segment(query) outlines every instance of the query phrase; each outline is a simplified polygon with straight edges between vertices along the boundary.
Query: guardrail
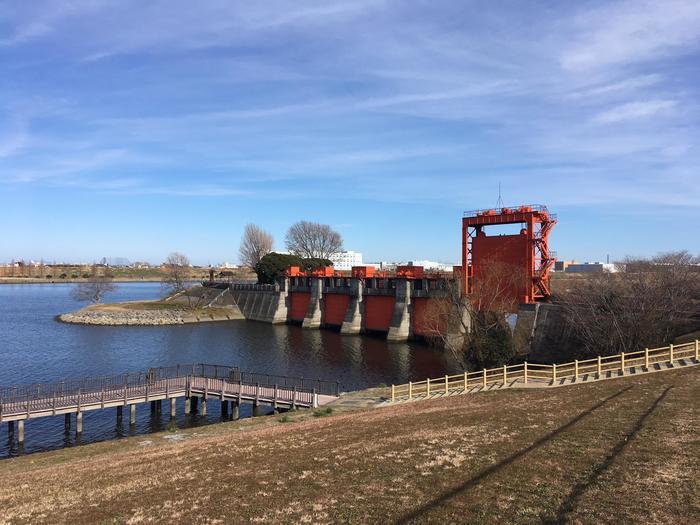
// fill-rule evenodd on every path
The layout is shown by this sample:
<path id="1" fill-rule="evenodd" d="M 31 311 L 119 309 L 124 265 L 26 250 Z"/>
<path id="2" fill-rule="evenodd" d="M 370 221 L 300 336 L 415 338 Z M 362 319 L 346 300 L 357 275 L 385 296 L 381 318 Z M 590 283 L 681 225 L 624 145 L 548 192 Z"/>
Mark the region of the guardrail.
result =
<path id="1" fill-rule="evenodd" d="M 581 378 L 593 374 L 597 379 L 607 374 L 617 373 L 624 376 L 633 368 L 642 367 L 647 371 L 652 365 L 671 363 L 680 359 L 693 359 L 700 362 L 700 339 L 693 342 L 650 349 L 629 353 L 623 353 L 611 356 L 598 356 L 597 358 L 550 365 L 546 364 L 525 363 L 454 375 L 448 375 L 438 378 L 428 378 L 424 380 L 400 385 L 391 384 L 391 401 L 421 397 L 427 397 L 437 393 L 448 394 L 452 391 L 466 391 L 472 387 L 479 387 L 483 389 L 495 384 L 507 387 L 515 386 L 519 384 L 552 387 L 567 381 L 576 382 Z"/>
<path id="2" fill-rule="evenodd" d="M 83 397 L 93 395 L 100 395 L 104 392 L 131 390 L 148 387 L 165 380 L 193 377 L 212 379 L 225 379 L 230 382 L 240 383 L 244 385 L 265 387 L 277 385 L 281 388 L 295 388 L 300 392 L 315 392 L 321 395 L 339 396 L 339 382 L 330 381 L 245 372 L 236 367 L 201 363 L 198 364 L 151 368 L 144 372 L 133 372 L 110 376 L 94 377 L 0 388 L 0 412 L 3 404 L 21 402 L 25 403 L 35 401 L 74 396 Z"/>

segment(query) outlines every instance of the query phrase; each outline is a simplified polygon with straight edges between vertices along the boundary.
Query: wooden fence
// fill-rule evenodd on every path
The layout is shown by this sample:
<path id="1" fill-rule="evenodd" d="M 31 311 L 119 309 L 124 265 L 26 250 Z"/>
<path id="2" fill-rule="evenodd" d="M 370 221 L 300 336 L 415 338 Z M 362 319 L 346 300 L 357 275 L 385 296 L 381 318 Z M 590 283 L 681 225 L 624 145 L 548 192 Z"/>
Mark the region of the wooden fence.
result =
<path id="1" fill-rule="evenodd" d="M 552 365 L 528 363 L 512 365 L 455 375 L 451 375 L 398 385 L 391 385 L 391 401 L 402 400 L 460 391 L 461 392 L 479 388 L 485 389 L 491 385 L 498 385 L 505 387 L 520 385 L 540 386 L 544 387 L 576 382 L 580 379 L 593 377 L 598 379 L 615 375 L 623 376 L 640 367 L 647 371 L 653 366 L 659 364 L 668 364 L 681 359 L 693 359 L 700 362 L 700 339 L 693 342 L 651 349 L 629 353 L 623 353 L 611 356 L 598 356 L 597 358 Z"/>

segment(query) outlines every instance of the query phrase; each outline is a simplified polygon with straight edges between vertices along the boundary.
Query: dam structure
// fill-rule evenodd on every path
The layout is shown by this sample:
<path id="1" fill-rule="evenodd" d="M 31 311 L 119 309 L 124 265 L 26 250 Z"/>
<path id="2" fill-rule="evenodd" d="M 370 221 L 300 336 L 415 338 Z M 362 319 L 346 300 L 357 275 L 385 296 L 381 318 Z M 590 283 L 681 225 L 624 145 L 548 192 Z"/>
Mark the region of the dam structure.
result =
<path id="1" fill-rule="evenodd" d="M 427 274 L 421 266 L 399 266 L 393 275 L 375 271 L 372 266 L 355 266 L 348 275 L 339 274 L 330 267 L 303 272 L 297 267 L 290 267 L 283 278 L 273 285 L 204 282 L 204 286 L 227 289 L 245 319 L 277 324 L 282 323 L 298 324 L 307 329 L 332 328 L 348 335 L 377 332 L 386 334 L 387 340 L 399 342 L 415 337 L 430 335 L 434 330 L 434 316 L 431 312 L 430 302 L 434 299 L 445 298 L 449 277 L 438 274 Z"/>

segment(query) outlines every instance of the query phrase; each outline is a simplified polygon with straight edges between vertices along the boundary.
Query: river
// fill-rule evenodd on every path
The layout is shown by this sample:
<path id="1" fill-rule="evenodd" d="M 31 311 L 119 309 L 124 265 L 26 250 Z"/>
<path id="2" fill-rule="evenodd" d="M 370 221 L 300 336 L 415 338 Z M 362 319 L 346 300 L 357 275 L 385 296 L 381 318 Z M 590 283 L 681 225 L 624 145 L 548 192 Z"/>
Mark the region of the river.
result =
<path id="1" fill-rule="evenodd" d="M 144 370 L 150 367 L 197 363 L 236 365 L 246 371 L 337 380 L 345 391 L 457 372 L 456 364 L 442 352 L 419 343 L 387 343 L 383 338 L 364 336 L 343 336 L 331 330 L 302 330 L 299 326 L 273 325 L 248 321 L 237 321 L 191 325 L 135 327 L 84 326 L 59 323 L 55 316 L 81 307 L 70 296 L 71 284 L 0 285 L 0 387 Z M 148 405 L 138 406 L 136 427 L 117 426 L 115 409 L 85 412 L 81 444 L 162 430 L 168 427 L 169 413 L 165 406 L 162 414 L 151 414 Z M 0 427 L 0 457 L 77 445 L 75 432 L 64 432 L 63 416 L 30 419 L 26 424 L 26 439 L 23 450 L 8 439 L 7 424 Z M 164 294 L 159 283 L 119 283 L 117 289 L 106 297 L 107 302 L 158 298 Z M 177 425 L 181 427 L 211 423 L 220 420 L 219 403 L 213 403 L 206 418 L 184 416 L 183 402 L 179 399 Z M 244 405 L 241 410 L 242 418 L 251 416 L 251 407 Z"/>

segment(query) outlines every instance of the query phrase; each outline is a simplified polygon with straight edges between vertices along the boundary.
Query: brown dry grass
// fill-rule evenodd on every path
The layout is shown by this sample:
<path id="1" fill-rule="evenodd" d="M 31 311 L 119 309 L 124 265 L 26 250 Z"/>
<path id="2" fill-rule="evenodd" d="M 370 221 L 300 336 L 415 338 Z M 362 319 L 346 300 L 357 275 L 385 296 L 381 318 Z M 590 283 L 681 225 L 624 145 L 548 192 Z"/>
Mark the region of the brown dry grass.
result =
<path id="1" fill-rule="evenodd" d="M 314 418 L 302 413 L 293 415 L 291 423 L 281 424 L 274 417 L 218 425 L 181 433 L 184 439 L 175 441 L 162 434 L 23 457 L 0 462 L 0 523 L 136 523 L 140 522 L 225 523 L 253 522 L 442 523 L 700 523 L 700 442 L 697 437 L 700 366 L 695 368 L 550 390 L 514 390 L 448 398 L 360 412 L 335 412 L 330 417 Z"/>

